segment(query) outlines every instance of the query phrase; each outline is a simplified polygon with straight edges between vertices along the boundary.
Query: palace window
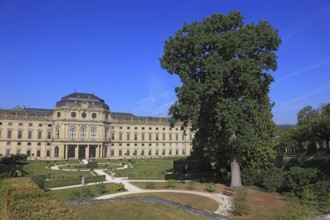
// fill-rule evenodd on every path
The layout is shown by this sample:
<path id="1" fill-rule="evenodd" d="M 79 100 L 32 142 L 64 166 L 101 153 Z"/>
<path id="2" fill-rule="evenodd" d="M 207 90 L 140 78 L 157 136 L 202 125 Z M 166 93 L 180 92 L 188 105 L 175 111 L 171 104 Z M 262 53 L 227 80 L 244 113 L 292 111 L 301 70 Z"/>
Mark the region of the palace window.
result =
<path id="1" fill-rule="evenodd" d="M 58 128 L 57 127 L 55 132 L 56 132 L 55 136 L 56 134 L 56 139 L 59 139 L 60 133 L 60 129 Z"/>
<path id="2" fill-rule="evenodd" d="M 152 139 L 152 133 L 149 133 L 149 141 L 153 140 Z"/>
<path id="3" fill-rule="evenodd" d="M 7 133 L 7 138 L 10 139 L 12 138 L 12 130 L 8 130 Z"/>
<path id="4" fill-rule="evenodd" d="M 85 140 L 86 138 L 86 129 L 84 126 L 82 129 L 81 127 L 81 133 L 80 135 L 81 137 L 80 136 L 81 140 Z"/>
<path id="5" fill-rule="evenodd" d="M 57 158 L 59 157 L 59 148 L 57 145 L 54 150 L 54 157 Z"/>
<path id="6" fill-rule="evenodd" d="M 162 136 L 163 136 L 163 141 L 167 140 L 166 139 L 166 134 L 164 132 Z"/>
<path id="7" fill-rule="evenodd" d="M 138 138 L 138 134 L 135 133 L 134 136 L 134 140 L 137 140 Z"/>
<path id="8" fill-rule="evenodd" d="M 8 148 L 6 151 L 6 156 L 9 157 L 10 155 L 10 150 Z"/>
<path id="9" fill-rule="evenodd" d="M 17 138 L 20 139 L 22 138 L 22 131 L 20 130 L 19 129 Z"/>
<path id="10" fill-rule="evenodd" d="M 76 139 L 75 138 L 76 131 L 75 128 L 70 128 L 70 139 L 72 140 Z"/>
<path id="11" fill-rule="evenodd" d="M 51 132 L 52 131 L 48 131 L 47 134 L 47 139 L 51 139 L 51 135 L 52 137 Z"/>
<path id="12" fill-rule="evenodd" d="M 122 133 L 119 133 L 119 140 L 122 140 Z"/>
<path id="13" fill-rule="evenodd" d="M 46 153 L 46 157 L 50 157 L 50 150 L 47 150 Z"/>
<path id="14" fill-rule="evenodd" d="M 29 127 L 33 126 L 33 123 L 29 123 Z"/>
<path id="15" fill-rule="evenodd" d="M 92 113 L 92 117 L 94 120 L 97 116 L 97 114 L 96 113 Z"/>
<path id="16" fill-rule="evenodd" d="M 40 157 L 41 153 L 41 151 L 39 150 L 37 150 L 37 157 Z"/>
<path id="17" fill-rule="evenodd" d="M 115 133 L 112 133 L 111 135 L 111 139 L 114 140 L 115 138 Z"/>
<path id="18" fill-rule="evenodd" d="M 142 132 L 141 137 L 142 141 L 146 140 L 145 139 L 145 134 L 143 133 Z"/>
<path id="19" fill-rule="evenodd" d="M 27 150 L 27 156 L 30 157 L 31 155 L 31 150 Z"/>
<path id="20" fill-rule="evenodd" d="M 176 138 L 175 138 L 177 142 L 179 138 L 178 139 L 179 135 L 177 133 L 176 136 Z"/>
<path id="21" fill-rule="evenodd" d="M 130 140 L 130 133 L 127 133 L 127 140 Z"/>
<path id="22" fill-rule="evenodd" d="M 172 141 L 172 134 L 169 134 L 169 140 Z"/>
<path id="23" fill-rule="evenodd" d="M 13 122 L 8 122 L 8 126 L 12 126 L 13 124 Z"/>
<path id="24" fill-rule="evenodd" d="M 17 125 L 22 126 L 23 126 L 23 123 L 20 123 Z"/>
<path id="25" fill-rule="evenodd" d="M 160 140 L 159 139 L 159 134 L 156 134 L 156 141 Z"/>
<path id="26" fill-rule="evenodd" d="M 95 128 L 91 128 L 91 139 L 94 140 L 96 139 L 96 129 Z"/>
<path id="27" fill-rule="evenodd" d="M 41 139 L 42 137 L 42 131 L 38 131 L 38 137 L 36 138 Z"/>
<path id="28" fill-rule="evenodd" d="M 32 131 L 30 129 L 28 132 L 28 139 L 32 139 Z"/>
<path id="29" fill-rule="evenodd" d="M 76 117 L 76 112 L 71 112 L 71 117 L 74 118 Z"/>

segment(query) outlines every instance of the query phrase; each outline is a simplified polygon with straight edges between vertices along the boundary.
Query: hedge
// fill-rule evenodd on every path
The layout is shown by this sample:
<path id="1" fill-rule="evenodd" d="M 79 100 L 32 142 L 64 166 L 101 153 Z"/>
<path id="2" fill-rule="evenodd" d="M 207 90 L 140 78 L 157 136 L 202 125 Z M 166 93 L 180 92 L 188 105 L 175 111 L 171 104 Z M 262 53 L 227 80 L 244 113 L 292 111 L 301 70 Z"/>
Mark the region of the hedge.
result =
<path id="1" fill-rule="evenodd" d="M 79 217 L 62 203 L 59 201 L 51 198 L 45 193 L 29 178 L 24 177 L 22 178 L 14 178 L 6 179 L 2 181 L 0 197 L 1 201 L 1 215 L 3 220 L 18 219 L 26 220 L 31 219 L 36 219 L 34 220 L 43 219 L 47 219 L 51 220 L 64 219 L 68 220 L 79 219 Z"/>
<path id="2" fill-rule="evenodd" d="M 66 179 L 58 180 L 46 181 L 45 184 L 45 188 L 51 188 L 67 186 L 72 185 L 78 185 L 82 183 L 82 178 L 74 178 L 70 179 Z M 85 177 L 84 179 L 84 183 L 88 183 L 101 182 L 106 180 L 105 175 L 101 175 L 99 176 L 93 176 Z"/>

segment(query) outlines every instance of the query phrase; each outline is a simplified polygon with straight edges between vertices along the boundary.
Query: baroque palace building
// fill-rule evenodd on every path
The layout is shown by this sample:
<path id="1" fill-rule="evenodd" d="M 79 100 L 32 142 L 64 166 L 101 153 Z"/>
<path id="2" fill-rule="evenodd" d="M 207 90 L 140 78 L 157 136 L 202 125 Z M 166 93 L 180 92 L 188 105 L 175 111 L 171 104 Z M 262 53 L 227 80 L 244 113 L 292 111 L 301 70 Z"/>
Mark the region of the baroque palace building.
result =
<path id="1" fill-rule="evenodd" d="M 142 158 L 159 157 L 186 156 L 190 155 L 193 135 L 189 129 L 183 131 L 179 123 L 172 128 L 170 126 L 167 118 L 159 117 L 144 117 L 136 116 L 130 113 L 121 113 L 111 112 L 109 106 L 101 99 L 93 94 L 75 92 L 67 96 L 61 98 L 56 104 L 55 109 L 48 109 L 26 108 L 23 106 L 18 106 L 12 109 L 0 109 L 0 156 L 9 156 L 12 154 L 26 154 L 29 159 L 48 160 L 102 158 L 112 159 L 127 158 Z"/>
<path id="2" fill-rule="evenodd" d="M 0 109 L 0 156 L 9 156 L 12 154 L 26 154 L 29 159 L 48 160 L 102 158 L 111 159 L 186 156 L 190 155 L 193 135 L 188 128 L 186 131 L 181 129 L 181 124 L 177 124 L 171 129 L 167 118 L 159 117 L 144 117 L 136 116 L 130 113 L 125 113 L 111 112 L 109 106 L 101 99 L 93 94 L 75 92 L 67 96 L 61 98 L 54 109 L 48 109 L 26 108 L 23 106 L 18 106 L 12 109 Z"/>

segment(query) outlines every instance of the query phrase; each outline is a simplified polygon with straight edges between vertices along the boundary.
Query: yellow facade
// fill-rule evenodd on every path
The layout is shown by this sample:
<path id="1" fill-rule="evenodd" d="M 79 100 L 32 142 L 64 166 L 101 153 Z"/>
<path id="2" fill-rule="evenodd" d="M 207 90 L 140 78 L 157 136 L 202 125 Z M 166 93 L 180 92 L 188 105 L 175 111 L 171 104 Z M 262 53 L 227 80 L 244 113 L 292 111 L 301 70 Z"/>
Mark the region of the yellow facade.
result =
<path id="1" fill-rule="evenodd" d="M 119 113 L 111 112 L 108 105 L 103 100 L 92 94 L 80 93 L 73 93 L 62 98 L 56 105 L 55 109 L 34 109 L 21 106 L 6 110 L 0 108 L 0 156 L 9 156 L 12 154 L 26 154 L 29 159 L 48 160 L 100 158 L 112 159 L 129 158 L 149 158 L 181 156 L 186 156 L 190 155 L 192 145 L 191 144 L 193 136 L 189 129 L 181 130 L 181 124 L 176 124 L 172 129 L 166 118 L 158 117 L 141 117 L 128 113 Z"/>

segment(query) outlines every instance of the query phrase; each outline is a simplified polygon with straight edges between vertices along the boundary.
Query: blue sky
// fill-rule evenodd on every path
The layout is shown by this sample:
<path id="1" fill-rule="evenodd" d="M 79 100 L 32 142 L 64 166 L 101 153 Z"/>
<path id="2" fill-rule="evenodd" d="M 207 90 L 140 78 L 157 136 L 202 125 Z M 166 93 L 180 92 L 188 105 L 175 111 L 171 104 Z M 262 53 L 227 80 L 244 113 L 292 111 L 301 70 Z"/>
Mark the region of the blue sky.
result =
<path id="1" fill-rule="evenodd" d="M 214 13 L 226 14 L 234 10 L 239 10 L 245 18 L 245 23 L 257 22 L 261 19 L 266 20 L 279 30 L 282 41 L 278 54 L 278 70 L 273 74 L 275 81 L 271 87 L 270 97 L 275 104 L 273 109 L 274 121 L 278 124 L 290 123 L 295 125 L 297 112 L 307 104 L 317 108 L 321 103 L 330 102 L 330 1 L 326 0 L 209 0 L 142 0 L 138 1 L 128 0 L 117 1 L 97 0 L 58 0 L 54 1 L 36 0 L 27 1 L 21 0 L 0 0 L 0 108 L 11 108 L 17 105 L 41 108 L 53 108 L 60 98 L 73 92 L 92 92 L 106 101 L 114 112 L 130 112 L 136 115 L 166 116 L 170 105 L 175 101 L 174 87 L 180 85 L 179 78 L 170 75 L 160 67 L 159 60 L 163 53 L 164 41 L 176 32 L 183 24 L 201 20 Z"/>

